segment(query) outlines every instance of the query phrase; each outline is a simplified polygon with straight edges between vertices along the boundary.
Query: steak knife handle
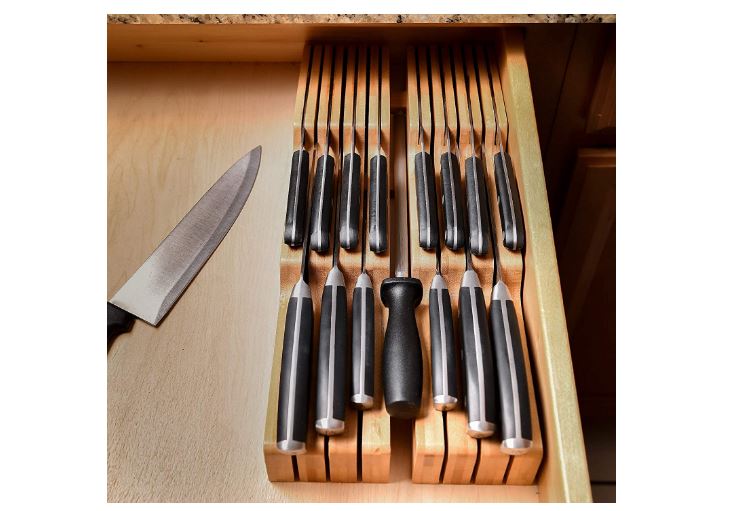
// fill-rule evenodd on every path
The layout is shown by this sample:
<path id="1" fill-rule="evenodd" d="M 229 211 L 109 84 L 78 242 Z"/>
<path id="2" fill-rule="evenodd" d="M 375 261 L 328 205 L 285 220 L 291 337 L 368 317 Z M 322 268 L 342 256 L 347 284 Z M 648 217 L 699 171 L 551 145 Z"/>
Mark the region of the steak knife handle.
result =
<path id="1" fill-rule="evenodd" d="M 370 180 L 368 198 L 369 196 L 369 236 L 370 250 L 376 253 L 380 253 L 386 250 L 388 237 L 387 234 L 387 204 L 389 192 L 387 174 L 387 158 L 383 155 L 371 157 L 369 168 Z"/>
<path id="2" fill-rule="evenodd" d="M 321 308 L 317 373 L 317 382 L 316 419 L 315 426 L 318 433 L 329 436 L 343 433 L 345 428 L 346 384 L 347 298 L 344 277 L 338 267 L 334 267 L 329 273 L 324 287 Z"/>
<path id="3" fill-rule="evenodd" d="M 334 158 L 329 155 L 324 155 L 318 158 L 314 180 L 311 208 L 310 229 L 310 247 L 317 252 L 324 253 L 328 251 L 330 240 L 331 226 L 334 171 Z"/>
<path id="4" fill-rule="evenodd" d="M 303 150 L 297 150 L 293 155 L 291 167 L 289 186 L 285 220 L 284 241 L 288 246 L 293 247 L 301 246 L 303 242 L 305 226 L 304 223 L 307 204 L 307 196 L 309 173 L 309 156 L 307 151 Z"/>
<path id="5" fill-rule="evenodd" d="M 437 212 L 434 168 L 431 154 L 425 151 L 420 151 L 415 154 L 416 191 L 418 216 L 419 246 L 426 250 L 432 250 L 436 248 L 439 242 L 438 237 Z"/>
<path id="6" fill-rule="evenodd" d="M 516 178 L 510 155 L 504 152 L 500 152 L 494 155 L 494 160 L 496 188 L 501 218 L 503 226 L 503 245 L 510 250 L 517 251 L 523 250 L 525 245 L 525 230 L 523 216 L 521 208 L 519 192 Z"/>
<path id="7" fill-rule="evenodd" d="M 339 215 L 339 238 L 341 246 L 348 250 L 352 250 L 358 247 L 359 224 L 361 160 L 359 155 L 350 153 L 344 157 L 344 161 L 341 170 L 341 193 L 343 194 L 339 203 L 342 208 Z"/>
<path id="8" fill-rule="evenodd" d="M 486 206 L 485 182 L 484 177 L 484 170 L 480 159 L 474 156 L 465 160 L 466 190 L 469 227 L 469 235 L 471 251 L 474 255 L 483 255 L 487 254 L 490 240 L 489 225 L 487 214 L 489 210 Z"/>
<path id="9" fill-rule="evenodd" d="M 312 357 L 313 307 L 309 285 L 301 278 L 294 287 L 290 297 L 286 314 L 281 367 L 279 379 L 279 391 L 277 421 L 277 448 L 282 453 L 294 455 L 306 452 L 309 392 Z"/>
<path id="10" fill-rule="evenodd" d="M 452 153 L 446 152 L 441 155 L 441 166 L 442 196 L 445 224 L 445 245 L 452 250 L 458 250 L 464 247 L 464 230 L 463 199 L 458 158 Z"/>
<path id="11" fill-rule="evenodd" d="M 124 310 L 108 302 L 107 305 L 107 339 L 108 343 L 107 350 L 108 353 L 114 341 L 120 334 L 130 332 L 134 322 L 135 316 Z"/>
<path id="12" fill-rule="evenodd" d="M 395 418 L 412 419 L 418 416 L 421 403 L 422 389 L 422 360 L 421 343 L 414 310 L 421 301 L 423 291 L 421 281 L 415 278 L 393 277 L 384 280 L 381 286 L 381 300 L 389 310 L 383 350 L 383 374 L 384 396 L 387 412 Z"/>

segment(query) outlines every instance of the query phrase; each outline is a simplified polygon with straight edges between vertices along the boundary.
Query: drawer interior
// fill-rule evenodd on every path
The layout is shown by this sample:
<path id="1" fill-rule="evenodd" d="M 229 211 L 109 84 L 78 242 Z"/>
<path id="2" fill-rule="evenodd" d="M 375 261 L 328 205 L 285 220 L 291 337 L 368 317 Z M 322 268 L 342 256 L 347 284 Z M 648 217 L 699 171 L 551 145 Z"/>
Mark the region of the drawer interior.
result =
<path id="1" fill-rule="evenodd" d="M 171 419 L 163 423 L 165 437 L 175 435 L 152 452 L 153 446 L 110 441 L 110 457 L 128 444 L 130 455 L 174 457 L 191 442 L 177 426 L 197 398 L 206 406 L 192 419 L 201 427 L 215 425 L 217 415 L 224 426 L 204 456 L 212 464 L 224 459 L 226 469 L 265 480 L 261 436 L 274 347 L 279 289 L 280 236 L 282 232 L 299 62 L 305 42 L 311 38 L 379 40 L 390 45 L 393 102 L 406 90 L 405 45 L 433 40 L 499 40 L 506 35 L 496 27 L 424 27 L 411 33 L 401 28 L 280 26 L 270 27 L 212 26 L 110 26 L 108 80 L 108 293 L 115 291 L 211 183 L 220 169 L 226 168 L 254 145 L 263 145 L 261 169 L 246 210 L 213 258 L 222 262 L 207 265 L 195 280 L 201 296 L 187 293 L 159 330 L 137 324 L 128 350 L 135 350 L 142 366 L 158 361 L 173 370 Z M 507 115 L 516 117 L 508 149 L 526 177 L 519 185 L 525 200 L 536 204 L 526 225 L 533 240 L 525 257 L 523 304 L 546 452 L 535 486 L 489 486 L 471 485 L 465 498 L 475 501 L 585 500 L 590 498 L 572 372 L 564 367 L 570 361 L 562 309 L 544 308 L 560 294 L 541 163 L 535 162 L 529 139 L 537 145 L 530 91 L 525 98 L 515 97 Z M 392 472 L 390 484 L 339 485 L 333 500 L 443 500 L 454 490 L 449 486 L 421 486 L 410 483 L 410 432 L 397 424 L 392 430 Z M 147 396 L 160 383 L 145 381 L 125 395 L 117 392 L 132 376 L 134 368 L 116 363 L 116 349 L 109 363 L 109 435 L 124 434 L 129 417 L 155 414 L 160 404 Z M 246 494 L 238 487 L 231 500 L 314 500 L 322 487 L 313 483 L 266 483 L 263 496 Z M 201 373 L 204 384 L 188 396 L 179 385 L 196 385 L 185 366 Z M 254 402 L 249 416 L 231 406 L 230 402 Z M 183 343 L 188 354 L 175 356 L 167 346 Z M 200 500 L 206 496 L 191 495 L 186 485 L 183 498 Z M 208 318 L 222 308 L 221 323 Z M 549 339 L 550 334 L 561 330 L 566 338 Z M 226 268 L 243 279 L 228 280 Z M 153 468 L 155 482 L 167 476 Z M 521 44 L 520 33 L 509 44 Z M 121 494 L 109 495 L 112 501 L 125 497 Z M 110 492 L 118 492 L 110 480 Z"/>

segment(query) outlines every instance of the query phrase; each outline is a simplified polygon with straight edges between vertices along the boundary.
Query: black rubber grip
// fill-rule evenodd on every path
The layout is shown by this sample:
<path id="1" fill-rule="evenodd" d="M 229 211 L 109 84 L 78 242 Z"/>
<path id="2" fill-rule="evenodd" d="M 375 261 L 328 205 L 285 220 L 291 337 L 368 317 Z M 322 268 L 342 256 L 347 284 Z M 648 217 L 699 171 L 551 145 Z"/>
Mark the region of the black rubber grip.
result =
<path id="1" fill-rule="evenodd" d="M 358 245 L 359 223 L 361 159 L 359 155 L 354 152 L 354 158 L 351 154 L 345 155 L 342 169 L 341 194 L 340 207 L 342 208 L 339 215 L 339 238 L 341 246 L 348 250 L 356 249 Z"/>
<path id="2" fill-rule="evenodd" d="M 374 349 L 374 291 L 370 279 L 364 272 L 359 278 L 353 293 L 352 314 L 352 382 L 350 394 L 352 403 L 359 409 L 372 409 L 374 397 L 374 360 L 375 356 Z"/>
<path id="3" fill-rule="evenodd" d="M 332 199 L 334 164 L 334 158 L 329 155 L 319 157 L 316 167 L 316 171 L 313 186 L 313 191 L 311 208 L 310 239 L 310 247 L 317 252 L 327 252 L 330 244 L 331 221 L 332 211 Z"/>
<path id="4" fill-rule="evenodd" d="M 298 454 L 305 451 L 308 419 L 308 410 L 312 355 L 313 307 L 309 286 L 301 279 L 295 286 L 289 301 L 286 314 L 279 388 L 277 431 L 277 449 L 289 454 Z"/>
<path id="5" fill-rule="evenodd" d="M 130 332 L 134 322 L 135 316 L 128 312 L 108 302 L 107 303 L 107 351 L 109 351 L 114 341 L 120 334 Z"/>
<path id="6" fill-rule="evenodd" d="M 369 170 L 370 179 L 368 196 L 369 198 L 369 216 L 368 220 L 369 230 L 369 238 L 370 250 L 376 253 L 381 253 L 387 249 L 388 236 L 387 235 L 387 208 L 389 191 L 387 175 L 388 171 L 386 156 L 381 155 L 373 157 L 370 161 Z"/>
<path id="7" fill-rule="evenodd" d="M 469 435 L 476 438 L 490 437 L 496 430 L 497 406 L 497 397 L 495 383 L 495 373 L 493 355 L 490 343 L 487 315 L 484 297 L 475 272 L 466 271 L 459 293 L 459 311 L 462 340 L 461 346 L 465 396 L 465 406 L 467 414 Z M 474 284 L 466 281 L 475 280 Z"/>
<path id="8" fill-rule="evenodd" d="M 422 285 L 419 279 L 400 277 L 392 277 L 384 280 L 381 286 L 381 300 L 389 310 L 383 350 L 383 374 L 384 396 L 387 411 L 392 416 L 397 418 L 412 419 L 418 417 L 421 403 L 423 368 L 422 363 L 421 342 L 415 316 L 415 309 L 422 299 Z"/>
<path id="9" fill-rule="evenodd" d="M 506 286 L 502 283 L 497 283 L 490 306 L 490 320 L 499 394 L 499 415 L 501 427 L 501 439 L 504 444 L 509 442 L 521 445 L 528 441 L 528 448 L 532 439 L 531 416 L 529 401 L 528 382 L 525 367 L 518 322 L 514 305 L 506 289 L 498 290 L 498 286 Z"/>
<path id="10" fill-rule="evenodd" d="M 300 163 L 300 150 L 293 153 L 291 168 L 286 213 L 284 236 L 284 243 L 292 247 L 297 247 L 302 245 L 304 240 L 305 220 L 305 216 L 307 204 L 307 196 L 309 173 L 309 156 L 307 151 L 302 150 L 302 158 Z"/>
<path id="11" fill-rule="evenodd" d="M 439 241 L 438 236 L 437 211 L 434 168 L 432 158 L 430 153 L 424 151 L 416 152 L 415 159 L 416 189 L 419 235 L 419 243 L 422 248 L 428 250 L 432 250 L 436 248 Z"/>
<path id="12" fill-rule="evenodd" d="M 454 154 L 446 152 L 441 157 L 442 200 L 444 213 L 445 225 L 445 245 L 452 250 L 458 250 L 464 247 L 464 205 L 458 159 Z"/>
<path id="13" fill-rule="evenodd" d="M 321 434 L 330 435 L 339 434 L 344 431 L 344 425 L 347 387 L 346 383 L 347 337 L 347 299 L 343 275 L 338 268 L 333 268 L 330 273 L 323 291 L 321 310 L 317 364 L 316 430 Z"/>
<path id="14" fill-rule="evenodd" d="M 501 218 L 503 226 L 503 243 L 506 248 L 515 251 L 523 251 L 525 244 L 525 229 L 518 187 L 512 161 L 509 155 L 504 152 L 499 152 L 494 157 L 494 165 L 496 188 Z"/>
<path id="15" fill-rule="evenodd" d="M 469 225 L 469 232 L 471 252 L 475 255 L 485 255 L 488 250 L 490 240 L 489 225 L 487 214 L 489 210 L 486 206 L 485 183 L 483 166 L 480 159 L 473 157 L 469 157 L 465 162 L 467 205 Z"/>
<path id="16" fill-rule="evenodd" d="M 432 391 L 434 408 L 441 411 L 454 409 L 458 403 L 457 365 L 451 302 L 449 293 L 444 280 L 441 276 L 437 274 L 430 289 L 429 302 L 431 352 Z"/>

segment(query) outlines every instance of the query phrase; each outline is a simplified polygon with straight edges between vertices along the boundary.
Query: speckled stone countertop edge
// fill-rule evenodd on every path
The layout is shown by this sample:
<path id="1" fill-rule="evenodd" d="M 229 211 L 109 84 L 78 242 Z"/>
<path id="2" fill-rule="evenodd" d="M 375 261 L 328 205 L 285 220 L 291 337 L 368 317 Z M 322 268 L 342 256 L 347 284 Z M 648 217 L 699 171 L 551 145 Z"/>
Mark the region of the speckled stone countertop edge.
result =
<path id="1" fill-rule="evenodd" d="M 388 14 L 384 15 L 356 14 L 315 14 L 311 15 L 291 14 L 107 14 L 107 24 L 282 24 L 289 23 L 312 24 L 343 24 L 366 23 L 391 24 L 434 24 L 438 23 L 455 24 L 526 24 L 549 23 L 616 23 L 616 14 L 443 14 Z"/>

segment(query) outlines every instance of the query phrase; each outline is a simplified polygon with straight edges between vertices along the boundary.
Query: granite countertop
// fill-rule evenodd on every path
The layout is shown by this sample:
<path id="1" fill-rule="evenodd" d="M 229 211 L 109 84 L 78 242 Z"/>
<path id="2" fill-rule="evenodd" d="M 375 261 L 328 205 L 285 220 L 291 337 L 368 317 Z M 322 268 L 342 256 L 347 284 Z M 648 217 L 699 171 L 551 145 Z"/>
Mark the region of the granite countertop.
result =
<path id="1" fill-rule="evenodd" d="M 335 23 L 345 24 L 351 23 L 416 24 L 454 23 L 472 24 L 545 23 L 615 23 L 617 17 L 613 14 L 444 14 L 391 14 L 381 15 L 359 14 L 315 14 L 311 15 L 283 14 L 203 14 L 199 15 L 187 14 L 108 14 L 107 19 L 108 24 L 261 24 L 306 23 L 314 24 Z"/>

